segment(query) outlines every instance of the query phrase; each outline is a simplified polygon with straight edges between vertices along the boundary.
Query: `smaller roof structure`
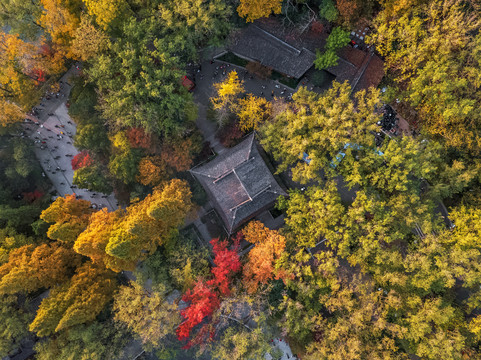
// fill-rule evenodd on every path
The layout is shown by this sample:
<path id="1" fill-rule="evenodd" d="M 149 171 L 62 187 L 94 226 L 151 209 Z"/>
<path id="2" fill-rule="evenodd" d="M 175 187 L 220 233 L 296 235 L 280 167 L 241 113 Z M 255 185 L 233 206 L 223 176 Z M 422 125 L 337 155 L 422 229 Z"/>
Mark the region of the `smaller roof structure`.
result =
<path id="1" fill-rule="evenodd" d="M 208 163 L 189 170 L 203 186 L 213 202 L 214 206 L 226 225 L 228 232 L 232 233 L 236 228 L 272 205 L 276 200 L 278 196 L 286 194 L 276 181 L 264 162 L 257 148 L 253 134 L 236 146 L 225 151 Z"/>
<path id="2" fill-rule="evenodd" d="M 252 61 L 256 61 L 279 72 L 297 79 L 304 75 L 307 70 L 312 66 L 315 59 L 315 54 L 304 47 L 299 49 L 291 45 L 268 32 L 253 24 L 252 24 L 236 33 L 232 38 L 228 47 L 230 51 L 241 57 Z"/>
<path id="3" fill-rule="evenodd" d="M 195 83 L 186 76 L 183 76 L 182 81 L 182 86 L 185 88 L 189 91 L 193 90 L 195 87 Z"/>

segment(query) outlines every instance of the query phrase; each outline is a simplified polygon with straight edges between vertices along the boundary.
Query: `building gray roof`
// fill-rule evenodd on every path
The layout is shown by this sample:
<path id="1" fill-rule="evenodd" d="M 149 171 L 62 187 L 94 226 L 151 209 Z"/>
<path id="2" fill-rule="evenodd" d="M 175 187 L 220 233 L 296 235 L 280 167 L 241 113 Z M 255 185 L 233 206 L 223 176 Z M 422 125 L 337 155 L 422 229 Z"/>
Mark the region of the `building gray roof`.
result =
<path id="1" fill-rule="evenodd" d="M 208 193 L 217 211 L 225 223 L 229 234 L 243 223 L 256 215 L 273 204 L 279 195 L 286 195 L 273 176 L 264 162 L 258 150 L 253 133 L 249 137 L 233 148 L 226 150 L 210 162 L 189 170 L 198 180 Z"/>
<path id="2" fill-rule="evenodd" d="M 251 24 L 233 35 L 228 47 L 230 51 L 241 57 L 252 61 L 256 61 L 279 72 L 297 79 L 301 77 L 308 69 L 312 67 L 315 59 L 315 54 L 304 47 L 299 49 L 291 45 L 268 32 L 253 24 Z"/>

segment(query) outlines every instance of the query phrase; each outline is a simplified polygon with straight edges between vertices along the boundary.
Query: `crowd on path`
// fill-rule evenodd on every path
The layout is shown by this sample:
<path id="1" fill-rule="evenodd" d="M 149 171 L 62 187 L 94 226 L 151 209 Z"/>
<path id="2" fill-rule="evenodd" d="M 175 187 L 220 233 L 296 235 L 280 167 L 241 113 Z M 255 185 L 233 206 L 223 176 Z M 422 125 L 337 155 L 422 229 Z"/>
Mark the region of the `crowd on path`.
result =
<path id="1" fill-rule="evenodd" d="M 94 209 L 106 208 L 110 211 L 118 209 L 118 203 L 113 194 L 103 194 L 79 188 L 73 184 L 73 176 L 74 172 L 71 165 L 71 160 L 78 152 L 73 143 L 73 137 L 76 131 L 76 125 L 69 116 L 66 104 L 71 88 L 68 79 L 80 71 L 79 65 L 75 65 L 59 80 L 60 88 L 56 93 L 49 92 L 42 98 L 39 105 L 35 106 L 25 120 L 23 137 L 28 137 L 33 141 L 36 155 L 43 169 L 42 176 L 48 176 L 56 192 L 56 196 L 64 196 L 68 194 L 75 194 L 77 198 L 90 201 Z"/>

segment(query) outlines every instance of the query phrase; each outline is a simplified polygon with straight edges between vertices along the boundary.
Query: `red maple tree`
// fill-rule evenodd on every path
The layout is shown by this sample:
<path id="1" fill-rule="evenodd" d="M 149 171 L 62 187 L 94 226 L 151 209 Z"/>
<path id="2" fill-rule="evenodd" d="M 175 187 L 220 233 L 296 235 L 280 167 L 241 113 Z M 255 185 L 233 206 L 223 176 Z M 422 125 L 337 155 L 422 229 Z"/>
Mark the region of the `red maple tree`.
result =
<path id="1" fill-rule="evenodd" d="M 82 151 L 73 157 L 71 161 L 71 165 L 73 170 L 77 170 L 77 169 L 92 165 L 93 163 L 93 159 L 92 159 L 87 151 Z"/>
<path id="2" fill-rule="evenodd" d="M 230 292 L 229 285 L 233 274 L 237 272 L 241 269 L 241 265 L 238 253 L 239 244 L 239 240 L 235 239 L 233 248 L 229 250 L 227 241 L 221 241 L 217 238 L 210 241 L 213 247 L 215 267 L 211 271 L 213 278 L 206 282 L 199 280 L 192 290 L 188 290 L 181 299 L 190 303 L 188 307 L 181 311 L 181 316 L 186 320 L 177 328 L 177 336 L 179 340 L 184 340 L 190 337 L 191 332 L 194 327 L 212 315 L 215 310 L 220 306 L 220 295 L 227 296 Z M 194 344 L 202 342 L 213 337 L 211 324 L 207 323 L 197 332 L 195 337 L 184 348 L 189 348 Z"/>
<path id="3" fill-rule="evenodd" d="M 42 83 L 46 81 L 46 74 L 44 70 L 38 69 L 36 68 L 31 71 L 32 75 L 35 79 L 36 81 L 36 85 L 40 85 L 40 83 Z"/>
<path id="4" fill-rule="evenodd" d="M 198 281 L 192 290 L 187 291 L 182 298 L 183 301 L 190 302 L 190 305 L 185 309 L 181 311 L 181 316 L 186 320 L 177 328 L 177 336 L 180 341 L 188 338 L 192 329 L 203 321 L 207 317 L 211 315 L 217 309 L 220 304 L 219 298 L 216 292 L 207 284 L 201 281 Z"/>
<path id="5" fill-rule="evenodd" d="M 207 283 L 210 285 L 217 286 L 222 295 L 229 295 L 229 291 L 230 277 L 241 269 L 241 265 L 237 251 L 238 249 L 238 240 L 234 241 L 234 246 L 232 250 L 227 249 L 227 241 L 220 241 L 218 239 L 212 239 L 210 242 L 213 247 L 214 257 L 215 255 L 214 261 L 215 267 L 211 271 L 214 277 Z"/>

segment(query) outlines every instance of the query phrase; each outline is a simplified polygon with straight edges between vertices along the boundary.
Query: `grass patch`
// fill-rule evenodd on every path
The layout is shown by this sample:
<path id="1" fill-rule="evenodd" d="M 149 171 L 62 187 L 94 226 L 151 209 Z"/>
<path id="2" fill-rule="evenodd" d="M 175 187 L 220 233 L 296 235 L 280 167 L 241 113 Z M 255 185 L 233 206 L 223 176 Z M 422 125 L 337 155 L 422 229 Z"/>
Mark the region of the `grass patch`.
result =
<path id="1" fill-rule="evenodd" d="M 269 77 L 270 79 L 275 80 L 282 84 L 294 89 L 296 88 L 300 80 L 300 79 L 289 78 L 274 70 L 273 70 Z M 250 62 L 247 60 L 239 57 L 231 52 L 228 52 L 216 58 L 218 60 L 226 62 L 246 68 L 246 67 Z"/>
<path id="2" fill-rule="evenodd" d="M 271 79 L 273 80 L 277 80 L 278 82 L 291 88 L 294 89 L 296 88 L 300 80 L 301 79 L 296 79 L 287 77 L 278 72 L 274 70 L 272 72 Z"/>
<path id="3" fill-rule="evenodd" d="M 246 60 L 242 58 L 241 58 L 234 54 L 230 52 L 228 52 L 223 55 L 219 57 L 217 57 L 217 59 L 223 61 L 236 65 L 243 67 L 247 67 L 245 66 L 250 62 Z"/>
<path id="4" fill-rule="evenodd" d="M 314 70 L 311 77 L 312 83 L 314 86 L 322 88 L 322 87 L 330 85 L 335 77 L 327 72 L 323 70 L 316 70 L 318 69 Z"/>

